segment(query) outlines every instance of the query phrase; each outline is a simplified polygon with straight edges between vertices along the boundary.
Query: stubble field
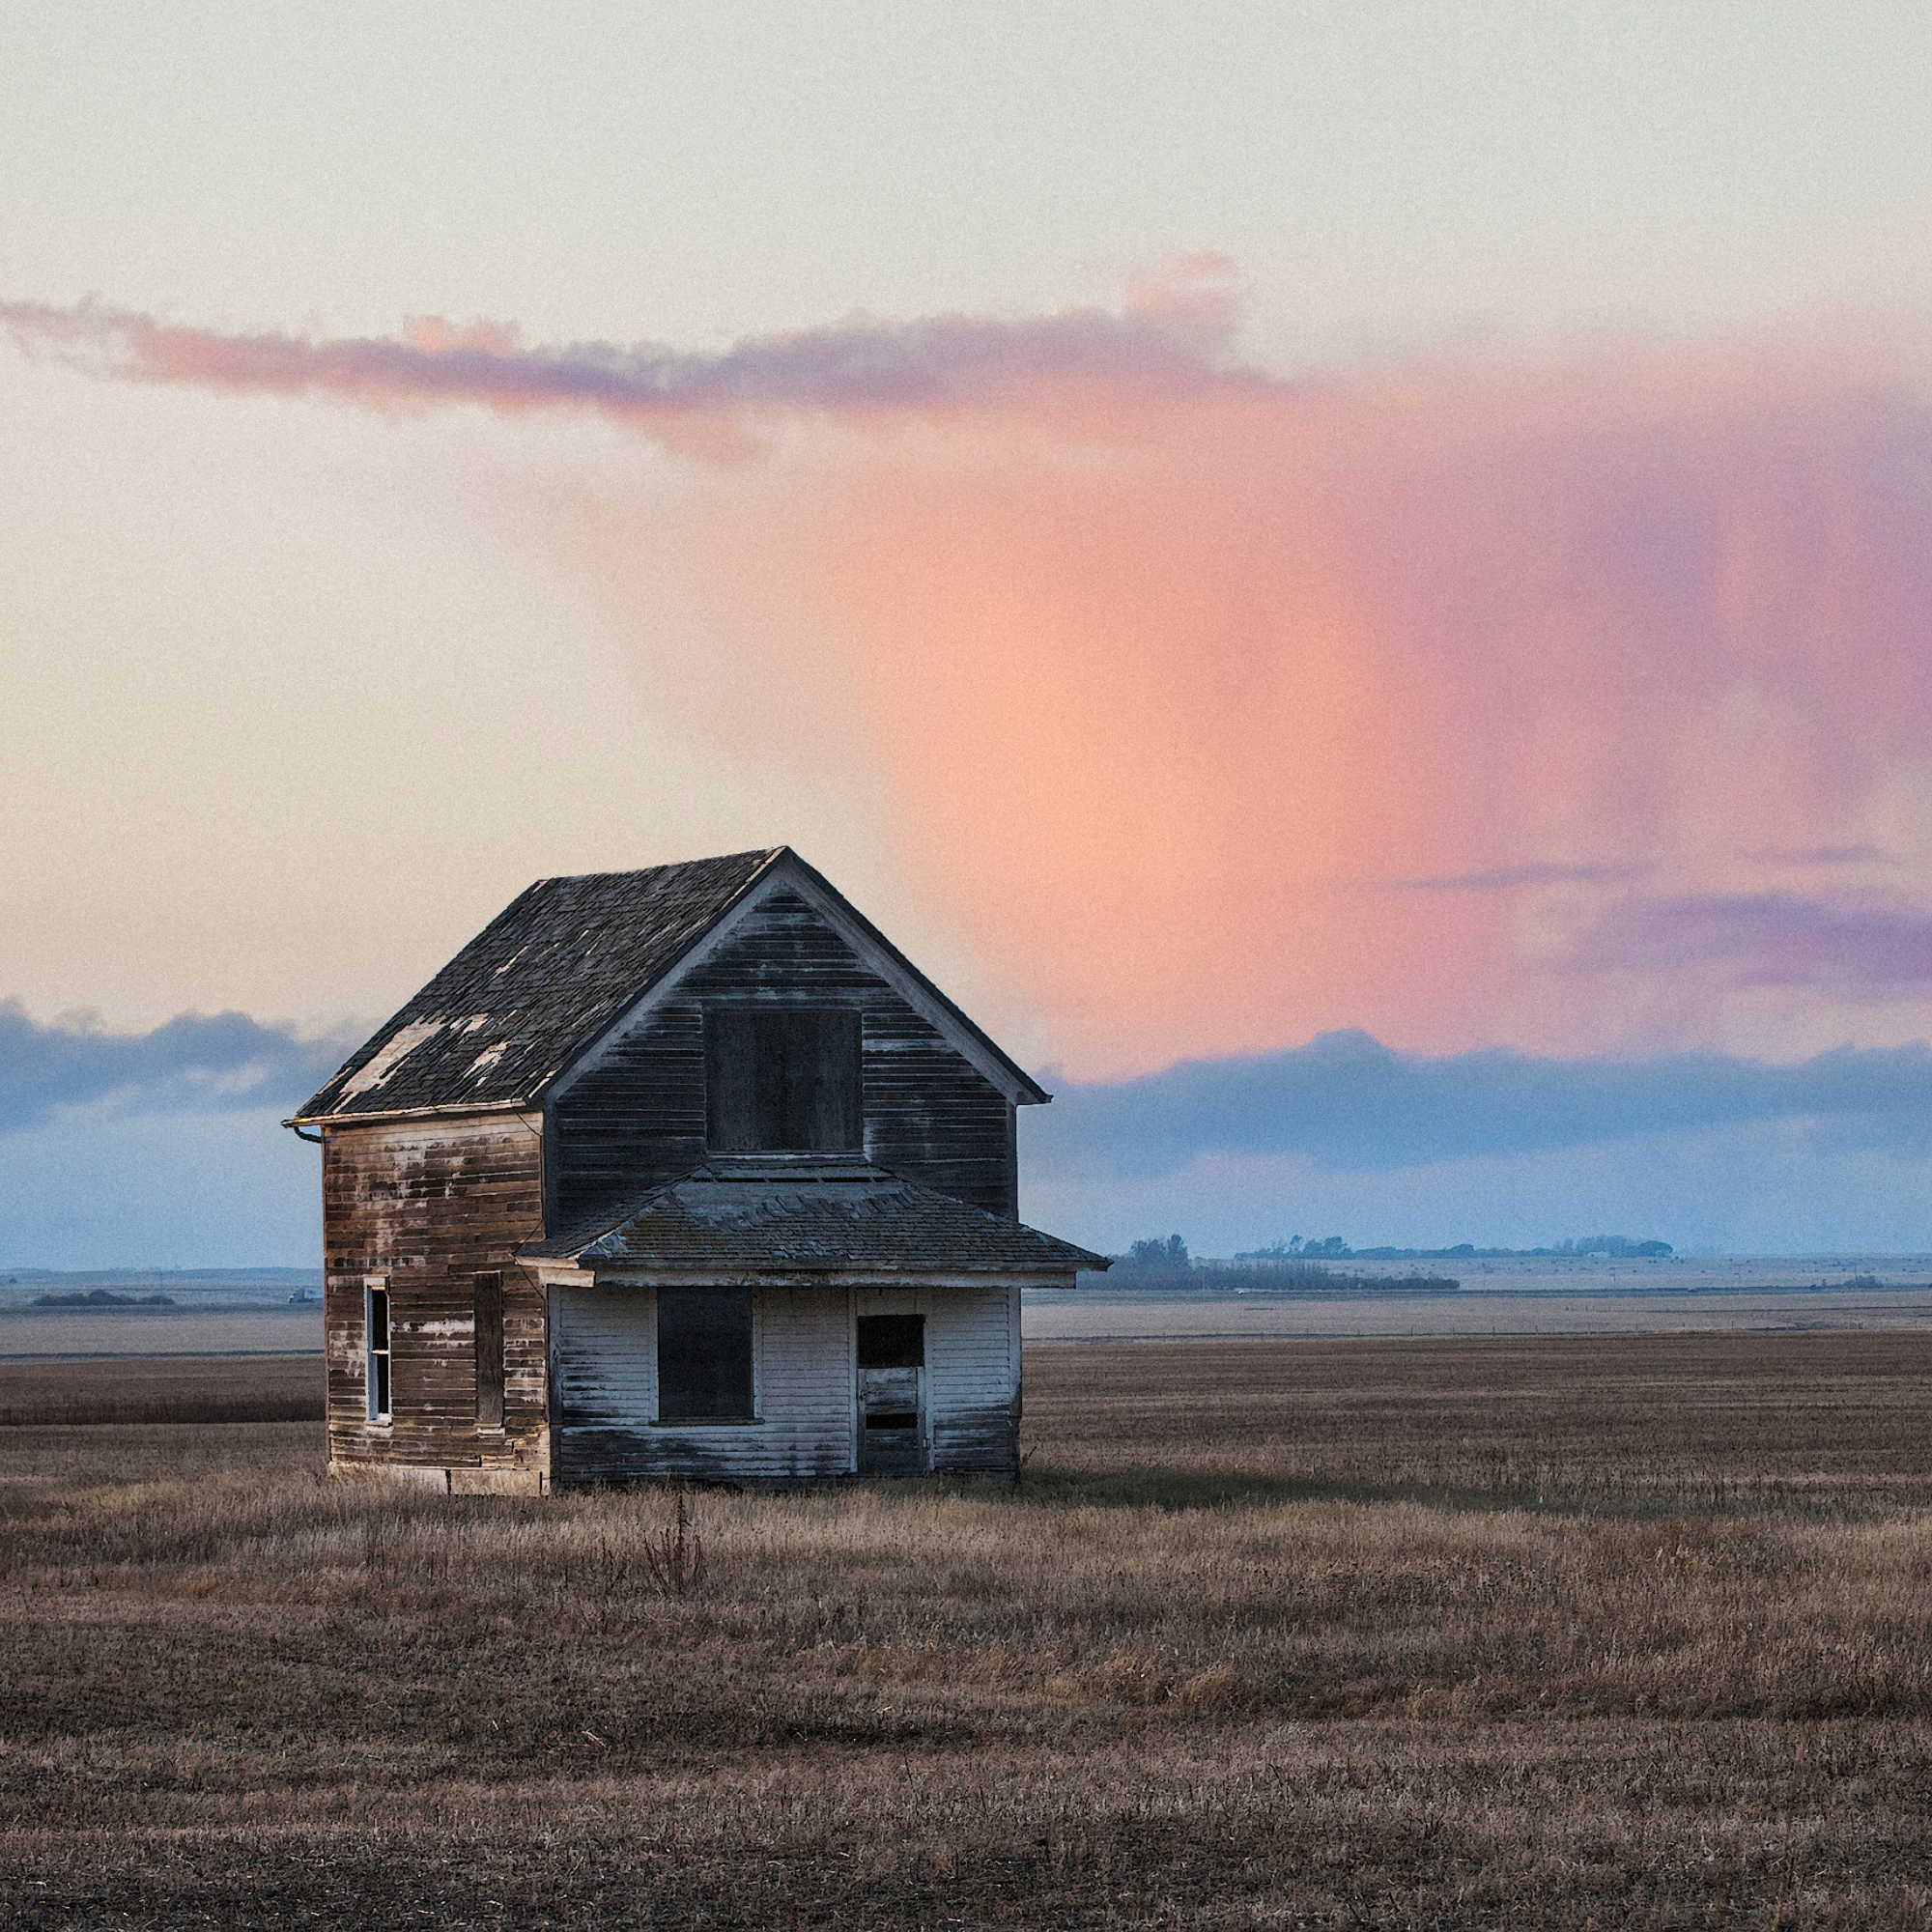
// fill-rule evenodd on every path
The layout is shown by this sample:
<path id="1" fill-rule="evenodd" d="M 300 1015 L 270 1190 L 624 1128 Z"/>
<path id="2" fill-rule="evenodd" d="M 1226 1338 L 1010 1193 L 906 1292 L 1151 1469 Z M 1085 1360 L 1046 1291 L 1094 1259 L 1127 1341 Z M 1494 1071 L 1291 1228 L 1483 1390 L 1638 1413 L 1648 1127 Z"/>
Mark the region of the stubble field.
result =
<path id="1" fill-rule="evenodd" d="M 172 1365 L 182 1422 L 146 1363 L 1 1377 L 0 1623 L 0 1917 L 17 1924 L 1094 1925 L 1888 1925 L 1932 1920 L 1932 1334 L 1870 1334 L 1069 1346 L 1029 1351 L 1027 1476 L 1018 1494 L 940 1480 L 788 1496 L 695 1494 L 704 1577 L 668 1594 L 646 1561 L 675 1504 L 651 1491 L 552 1498 L 432 1498 L 324 1479 L 314 1421 L 204 1421 L 222 1398 L 298 1406 L 304 1364 Z"/>

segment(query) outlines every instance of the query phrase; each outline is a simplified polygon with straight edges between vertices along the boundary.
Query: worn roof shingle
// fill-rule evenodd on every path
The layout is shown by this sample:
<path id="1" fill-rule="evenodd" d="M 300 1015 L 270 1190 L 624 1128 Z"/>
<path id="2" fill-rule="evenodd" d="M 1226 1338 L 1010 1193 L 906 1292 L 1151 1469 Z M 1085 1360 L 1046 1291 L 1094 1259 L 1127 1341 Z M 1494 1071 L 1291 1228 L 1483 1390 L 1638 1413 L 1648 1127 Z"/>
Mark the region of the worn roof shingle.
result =
<path id="1" fill-rule="evenodd" d="M 530 1102 L 692 946 L 788 848 L 779 847 L 640 870 L 541 879 L 525 891 L 350 1059 L 295 1117 L 299 1121 Z"/>
<path id="2" fill-rule="evenodd" d="M 579 1228 L 522 1249 L 519 1259 L 573 1262 L 586 1267 L 724 1271 L 1025 1272 L 1106 1268 L 1105 1258 L 904 1179 L 857 1157 L 714 1156 L 692 1174 Z"/>

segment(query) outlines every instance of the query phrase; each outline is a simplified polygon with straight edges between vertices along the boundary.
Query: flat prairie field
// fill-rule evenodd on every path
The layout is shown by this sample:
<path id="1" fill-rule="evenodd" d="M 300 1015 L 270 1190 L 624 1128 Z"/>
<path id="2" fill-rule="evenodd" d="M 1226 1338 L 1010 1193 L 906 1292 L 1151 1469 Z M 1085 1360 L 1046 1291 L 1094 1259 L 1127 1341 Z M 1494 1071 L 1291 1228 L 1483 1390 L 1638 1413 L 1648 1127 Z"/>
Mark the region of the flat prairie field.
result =
<path id="1" fill-rule="evenodd" d="M 0 1922 L 13 1925 L 644 1926 L 1908 1926 L 1932 1920 L 1932 1331 L 1044 1345 L 1028 1351 L 1027 1471 L 1017 1492 L 942 1478 L 780 1495 L 643 1490 L 535 1498 L 441 1498 L 324 1476 L 315 1420 L 210 1420 L 220 1405 L 298 1403 L 315 1362 L 33 1364 L 1 1385 L 0 1676 Z"/>

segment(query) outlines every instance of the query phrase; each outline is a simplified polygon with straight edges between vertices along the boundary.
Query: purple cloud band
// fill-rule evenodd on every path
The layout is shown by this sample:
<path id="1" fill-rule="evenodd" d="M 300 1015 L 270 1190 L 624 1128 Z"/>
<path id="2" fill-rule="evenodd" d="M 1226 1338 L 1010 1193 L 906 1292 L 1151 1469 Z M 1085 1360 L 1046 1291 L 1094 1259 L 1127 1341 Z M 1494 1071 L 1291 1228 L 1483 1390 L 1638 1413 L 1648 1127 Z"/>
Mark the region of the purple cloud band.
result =
<path id="1" fill-rule="evenodd" d="M 839 325 L 748 339 L 714 354 L 599 342 L 527 348 L 507 326 L 418 323 L 406 337 L 316 338 L 280 331 L 234 334 L 178 325 L 92 301 L 65 307 L 33 301 L 0 301 L 0 327 L 23 353 L 125 380 L 288 395 L 326 394 L 377 407 L 461 401 L 510 411 L 571 405 L 639 420 L 758 410 L 860 411 L 936 407 L 980 399 L 1034 381 L 1076 377 L 1151 382 L 1165 388 L 1270 387 L 1270 379 L 1228 365 L 1235 304 L 1210 293 L 1150 300 L 1120 313 L 1094 308 L 1016 320 L 952 315 L 892 324 L 862 317 Z"/>
<path id="2" fill-rule="evenodd" d="M 1727 965 L 1740 984 L 1820 985 L 1853 989 L 1932 982 L 1932 914 L 1911 907 L 1847 905 L 1775 892 L 1635 899 L 1611 907 L 1574 952 L 1570 964 L 1583 970 L 1611 968 L 1668 969 L 1710 962 Z"/>

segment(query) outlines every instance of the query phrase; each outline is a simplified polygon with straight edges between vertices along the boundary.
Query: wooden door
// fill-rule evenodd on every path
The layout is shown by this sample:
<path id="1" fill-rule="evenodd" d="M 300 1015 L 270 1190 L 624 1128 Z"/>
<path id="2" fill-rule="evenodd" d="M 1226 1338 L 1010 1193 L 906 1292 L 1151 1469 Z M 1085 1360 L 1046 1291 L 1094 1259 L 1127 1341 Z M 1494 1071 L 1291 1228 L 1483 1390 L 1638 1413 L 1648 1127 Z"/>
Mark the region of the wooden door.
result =
<path id="1" fill-rule="evenodd" d="M 859 1473 L 864 1474 L 922 1473 L 929 1467 L 926 1368 L 924 1350 L 924 1317 L 918 1315 L 891 1315 L 857 1319 Z"/>

